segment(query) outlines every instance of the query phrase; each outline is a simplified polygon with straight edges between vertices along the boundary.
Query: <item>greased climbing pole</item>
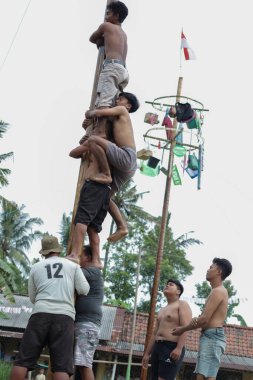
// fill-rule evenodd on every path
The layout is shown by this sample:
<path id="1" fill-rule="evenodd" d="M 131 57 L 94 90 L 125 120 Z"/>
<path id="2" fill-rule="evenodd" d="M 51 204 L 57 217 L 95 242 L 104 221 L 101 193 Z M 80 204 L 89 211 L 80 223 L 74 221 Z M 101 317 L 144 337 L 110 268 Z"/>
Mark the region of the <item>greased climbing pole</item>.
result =
<path id="1" fill-rule="evenodd" d="M 72 215 L 72 219 L 70 235 L 68 243 L 68 250 L 67 254 L 70 254 L 73 237 L 74 227 L 74 223 L 73 223 L 77 209 L 80 193 L 81 188 L 83 184 L 83 180 L 85 171 L 85 167 L 86 163 L 84 156 L 81 161 L 78 178 L 74 203 L 73 211 Z M 102 46 L 100 47 L 99 47 L 97 60 L 95 72 L 92 92 L 90 104 L 90 109 L 93 109 L 95 104 L 97 89 L 98 80 L 104 58 L 104 47 Z M 53 380 L 53 374 L 51 371 L 50 365 L 47 376 L 47 380 Z M 107 0 L 106 7 L 113 1 L 111 0 Z"/>
<path id="2" fill-rule="evenodd" d="M 74 220 L 76 213 L 78 205 L 80 193 L 81 188 L 82 188 L 86 164 L 85 157 L 83 157 L 81 161 L 78 178 L 75 197 L 73 210 L 72 217 L 72 221 L 71 226 L 70 235 L 68 243 L 68 247 L 67 254 L 70 254 L 73 237 L 74 229 Z M 90 104 L 90 109 L 94 109 L 95 103 L 97 92 L 97 87 L 99 75 L 101 71 L 104 58 L 104 47 L 102 46 L 100 47 L 99 47 L 96 67 L 95 72 L 92 92 Z M 107 0 L 106 6 L 105 10 L 109 4 L 113 2 L 113 0 Z"/>

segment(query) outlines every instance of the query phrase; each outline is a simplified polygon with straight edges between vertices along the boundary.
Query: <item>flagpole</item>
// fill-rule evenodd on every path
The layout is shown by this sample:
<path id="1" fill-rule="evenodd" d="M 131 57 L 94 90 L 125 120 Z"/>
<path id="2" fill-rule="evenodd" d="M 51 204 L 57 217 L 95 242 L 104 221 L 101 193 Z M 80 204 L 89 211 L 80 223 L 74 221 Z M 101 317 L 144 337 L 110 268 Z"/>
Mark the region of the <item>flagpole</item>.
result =
<path id="1" fill-rule="evenodd" d="M 180 46 L 180 68 L 179 77 L 182 77 L 182 47 L 181 38 L 182 40 L 183 27 L 181 31 Z"/>

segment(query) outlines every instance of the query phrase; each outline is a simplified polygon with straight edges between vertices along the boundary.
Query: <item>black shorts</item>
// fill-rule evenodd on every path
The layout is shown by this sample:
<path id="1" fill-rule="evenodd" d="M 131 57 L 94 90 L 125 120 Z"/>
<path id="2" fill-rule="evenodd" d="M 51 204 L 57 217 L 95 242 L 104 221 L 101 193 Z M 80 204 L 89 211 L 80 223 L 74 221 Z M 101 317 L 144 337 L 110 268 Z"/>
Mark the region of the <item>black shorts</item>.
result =
<path id="1" fill-rule="evenodd" d="M 102 229 L 102 224 L 106 216 L 108 210 L 110 198 L 110 191 L 111 189 L 108 185 L 89 180 L 86 180 L 81 190 L 79 202 L 75 218 L 75 224 L 80 223 L 94 228 L 96 232 L 100 232 Z"/>
<path id="2" fill-rule="evenodd" d="M 155 342 L 151 356 L 151 364 L 152 380 L 156 380 L 160 377 L 166 380 L 174 380 L 181 367 L 183 359 L 185 352 L 185 348 L 183 348 L 180 358 L 176 361 L 170 358 L 170 353 L 176 348 L 177 344 L 176 342 L 172 342 L 163 340 Z"/>
<path id="3" fill-rule="evenodd" d="M 40 313 L 35 313 L 30 318 L 22 339 L 19 352 L 15 361 L 15 365 L 27 368 L 29 370 L 34 369 L 37 365 L 37 361 L 43 349 L 43 347 L 48 346 L 50 354 L 51 366 L 52 372 L 63 372 L 72 375 L 74 371 L 73 358 L 74 328 L 74 320 L 69 316 L 60 314 Z"/>

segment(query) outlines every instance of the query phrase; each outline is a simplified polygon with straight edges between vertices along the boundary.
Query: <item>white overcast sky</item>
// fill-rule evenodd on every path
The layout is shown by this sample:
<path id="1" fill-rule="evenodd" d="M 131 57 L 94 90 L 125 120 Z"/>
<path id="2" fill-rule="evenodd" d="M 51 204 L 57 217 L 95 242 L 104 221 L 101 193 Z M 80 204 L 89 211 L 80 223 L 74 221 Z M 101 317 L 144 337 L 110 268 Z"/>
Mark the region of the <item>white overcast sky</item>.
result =
<path id="1" fill-rule="evenodd" d="M 215 256 L 228 258 L 233 263 L 233 272 L 230 278 L 238 293 L 241 303 L 236 312 L 243 315 L 249 325 L 253 326 L 253 299 L 250 283 L 253 262 L 252 241 L 253 190 L 252 175 L 252 92 L 253 82 L 252 69 L 253 65 L 250 44 L 252 32 L 251 1 L 185 0 L 174 2 L 166 0 L 125 0 L 130 12 L 122 27 L 128 34 L 129 49 L 127 63 L 131 81 L 126 90 L 136 93 L 141 102 L 141 109 L 132 116 L 138 149 L 144 148 L 143 135 L 149 126 L 143 122 L 145 112 L 154 110 L 144 102 L 163 96 L 175 95 L 179 73 L 180 34 L 182 28 L 197 57 L 196 61 L 183 62 L 183 95 L 199 100 L 211 111 L 206 115 L 203 130 L 205 141 L 205 160 L 201 191 L 196 190 L 196 182 L 184 174 L 182 187 L 172 187 L 170 202 L 171 224 L 175 236 L 195 230 L 195 237 L 203 241 L 204 245 L 188 249 L 187 256 L 195 268 L 193 274 L 185 283 L 185 294 L 188 298 L 195 294 L 194 284 L 205 279 L 206 270 Z M 68 157 L 68 153 L 78 142 L 82 134 L 81 124 L 85 110 L 89 107 L 97 55 L 97 48 L 89 42 L 89 36 L 103 20 L 106 0 L 32 0 L 4 65 L 2 65 L 29 1 L 25 0 L 0 0 L 1 21 L 0 26 L 0 118 L 10 123 L 10 128 L 1 143 L 1 152 L 13 151 L 15 155 L 14 161 L 6 165 L 11 168 L 10 185 L 2 192 L 7 198 L 26 205 L 26 211 L 32 216 L 42 217 L 44 223 L 43 230 L 57 235 L 62 214 L 72 211 L 79 167 L 79 162 Z M 140 192 L 150 190 L 142 204 L 148 212 L 161 216 L 164 193 L 165 177 L 162 173 L 156 178 L 145 177 L 138 172 L 134 178 Z M 110 221 L 108 215 L 101 238 L 104 243 Z M 36 245 L 30 254 L 35 255 L 40 245 Z M 180 168 L 180 159 L 175 161 Z"/>

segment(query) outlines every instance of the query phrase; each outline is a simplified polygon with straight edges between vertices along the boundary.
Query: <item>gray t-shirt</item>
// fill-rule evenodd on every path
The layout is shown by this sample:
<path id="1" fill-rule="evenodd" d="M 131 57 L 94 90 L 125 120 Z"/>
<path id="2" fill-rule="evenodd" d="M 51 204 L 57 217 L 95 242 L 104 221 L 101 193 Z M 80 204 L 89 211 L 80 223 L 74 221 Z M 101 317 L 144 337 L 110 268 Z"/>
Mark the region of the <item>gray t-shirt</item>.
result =
<path id="1" fill-rule="evenodd" d="M 102 275 L 101 270 L 95 267 L 88 267 L 86 268 L 82 268 L 83 273 L 87 280 L 90 286 L 90 290 L 87 296 L 78 295 L 76 299 L 76 303 L 75 305 L 76 311 L 76 315 L 75 322 L 92 322 L 101 327 L 102 311 L 102 306 L 104 294 L 104 283 Z"/>
<path id="2" fill-rule="evenodd" d="M 74 299 L 75 291 L 79 294 L 86 295 L 89 290 L 89 285 L 87 281 L 84 277 L 80 266 L 69 260 L 56 256 L 52 256 L 32 266 L 28 283 L 28 291 L 31 302 L 35 304 L 33 311 L 33 314 L 42 312 L 47 313 L 67 315 L 74 319 L 75 317 Z"/>

